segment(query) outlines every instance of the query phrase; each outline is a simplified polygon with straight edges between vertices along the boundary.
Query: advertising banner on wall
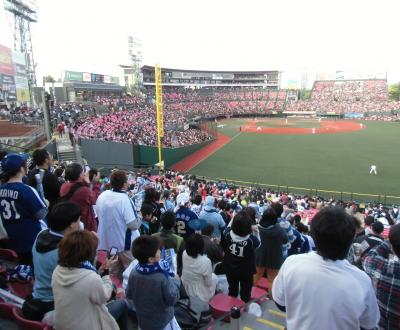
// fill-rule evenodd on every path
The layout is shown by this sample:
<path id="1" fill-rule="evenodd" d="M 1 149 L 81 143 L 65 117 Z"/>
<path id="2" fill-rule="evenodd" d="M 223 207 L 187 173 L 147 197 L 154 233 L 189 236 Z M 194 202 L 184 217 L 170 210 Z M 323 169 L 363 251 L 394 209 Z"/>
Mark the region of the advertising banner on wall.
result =
<path id="1" fill-rule="evenodd" d="M 86 82 L 91 82 L 91 74 L 89 73 L 83 73 L 83 81 Z"/>
<path id="2" fill-rule="evenodd" d="M 16 95 L 16 88 L 15 83 L 14 76 L 7 74 L 2 73 L 1 75 L 0 73 L 0 100 L 3 101 L 15 101 L 17 100 Z"/>
<path id="3" fill-rule="evenodd" d="M 12 61 L 12 56 L 11 49 L 7 47 L 0 45 L 0 74 L 4 74 L 13 75 L 14 73 L 14 69 Z"/>
<path id="4" fill-rule="evenodd" d="M 66 71 L 64 80 L 67 81 L 83 81 L 83 73 L 81 72 L 70 71 Z"/>
<path id="5" fill-rule="evenodd" d="M 104 80 L 104 76 L 100 74 L 96 74 L 92 73 L 91 76 L 91 81 L 95 83 L 102 83 Z"/>
<path id="6" fill-rule="evenodd" d="M 21 76 L 15 76 L 15 84 L 17 89 L 20 88 L 28 88 L 28 81 L 27 77 Z"/>
<path id="7" fill-rule="evenodd" d="M 111 83 L 111 77 L 106 75 L 104 75 L 104 83 Z"/>
<path id="8" fill-rule="evenodd" d="M 30 101 L 29 87 L 26 69 L 26 62 L 24 54 L 12 50 L 12 59 L 14 67 L 14 75 L 16 90 L 16 95 L 17 101 L 22 102 L 26 102 Z"/>
<path id="9" fill-rule="evenodd" d="M 15 64 L 13 65 L 18 64 L 24 66 L 26 66 L 26 60 L 24 54 L 19 52 L 13 51 L 12 52 L 12 62 Z"/>
<path id="10" fill-rule="evenodd" d="M 344 116 L 345 118 L 356 119 L 360 119 L 364 117 L 364 114 L 362 113 L 345 113 Z"/>
<path id="11" fill-rule="evenodd" d="M 20 102 L 28 102 L 30 101 L 30 97 L 29 90 L 28 88 L 22 89 L 24 88 L 17 88 L 16 91 L 17 96 L 17 100 Z"/>

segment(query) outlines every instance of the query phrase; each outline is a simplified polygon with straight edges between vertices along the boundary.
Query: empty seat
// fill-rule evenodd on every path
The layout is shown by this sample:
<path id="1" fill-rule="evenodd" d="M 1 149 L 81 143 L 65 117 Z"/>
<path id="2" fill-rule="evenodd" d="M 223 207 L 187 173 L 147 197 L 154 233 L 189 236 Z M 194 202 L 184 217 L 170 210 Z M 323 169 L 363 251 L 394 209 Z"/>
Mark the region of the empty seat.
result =
<path id="1" fill-rule="evenodd" d="M 265 301 L 267 299 L 266 294 L 267 296 L 267 291 L 258 287 L 254 286 L 253 285 L 251 292 L 251 300 L 256 300 L 257 303 L 261 303 Z"/>
<path id="2" fill-rule="evenodd" d="M 25 299 L 27 297 L 32 294 L 33 290 L 33 286 L 34 284 L 33 280 L 28 282 L 22 282 L 19 280 L 14 280 L 16 281 L 12 281 L 8 282 L 8 287 L 10 292 L 21 298 Z"/>
<path id="3" fill-rule="evenodd" d="M 210 306 L 212 310 L 213 316 L 214 319 L 218 318 L 227 313 L 230 312 L 231 308 L 235 306 L 238 307 L 242 307 L 245 303 L 241 300 L 221 293 L 214 296 L 209 303 Z M 230 318 L 228 315 L 224 320 L 229 322 Z"/>
<path id="4" fill-rule="evenodd" d="M 268 282 L 267 278 L 263 277 L 258 281 L 258 283 L 256 285 L 257 287 L 262 289 L 268 291 Z"/>
<path id="5" fill-rule="evenodd" d="M 46 324 L 42 322 L 28 320 L 23 317 L 21 309 L 17 307 L 14 307 L 12 311 L 15 320 L 21 330 L 50 330 L 53 329 Z"/>
<path id="6" fill-rule="evenodd" d="M 13 313 L 12 311 L 15 306 L 12 304 L 5 302 L 2 300 L 0 303 L 0 318 L 9 319 L 11 320 L 14 319 Z"/>
<path id="7" fill-rule="evenodd" d="M 17 253 L 13 250 L 9 249 L 6 249 L 0 248 L 0 259 L 6 260 L 8 261 L 17 263 L 18 261 L 18 257 Z"/>

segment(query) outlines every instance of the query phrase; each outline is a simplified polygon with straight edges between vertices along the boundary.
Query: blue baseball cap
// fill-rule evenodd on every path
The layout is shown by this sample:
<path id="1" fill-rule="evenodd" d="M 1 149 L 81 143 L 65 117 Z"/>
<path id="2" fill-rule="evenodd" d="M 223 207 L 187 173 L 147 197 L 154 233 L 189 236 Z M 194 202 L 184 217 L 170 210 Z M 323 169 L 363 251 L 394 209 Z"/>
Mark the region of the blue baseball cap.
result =
<path id="1" fill-rule="evenodd" d="M 30 156 L 28 154 L 24 154 L 11 153 L 7 155 L 2 159 L 1 163 L 1 167 L 3 171 L 6 171 L 17 170 L 28 160 Z"/>

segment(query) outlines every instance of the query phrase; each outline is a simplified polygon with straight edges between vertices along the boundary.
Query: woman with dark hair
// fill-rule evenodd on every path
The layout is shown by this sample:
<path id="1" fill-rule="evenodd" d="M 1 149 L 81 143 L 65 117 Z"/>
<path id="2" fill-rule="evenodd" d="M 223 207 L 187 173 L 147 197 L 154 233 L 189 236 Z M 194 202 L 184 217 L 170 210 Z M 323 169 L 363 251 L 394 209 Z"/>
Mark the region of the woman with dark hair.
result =
<path id="1" fill-rule="evenodd" d="M 256 267 L 257 271 L 254 280 L 256 284 L 266 271 L 267 272 L 268 286 L 269 293 L 271 292 L 273 280 L 278 273 L 280 268 L 284 261 L 283 254 L 283 245 L 289 241 L 286 233 L 277 222 L 278 218 L 276 213 L 273 208 L 268 208 L 263 214 L 258 227 L 259 229 L 261 244 L 260 248 L 255 252 L 256 260 Z"/>
<path id="2" fill-rule="evenodd" d="M 122 300 L 117 300 L 105 305 L 110 298 L 113 290 L 113 285 L 109 276 L 109 268 L 114 259 L 108 259 L 99 269 L 100 276 L 93 265 L 93 261 L 95 257 L 98 240 L 97 236 L 91 232 L 85 230 L 83 231 L 75 231 L 65 236 L 59 244 L 59 258 L 58 265 L 55 269 L 52 278 L 52 284 L 55 308 L 55 327 L 59 330 L 78 330 L 99 329 L 110 330 L 127 329 L 126 310 L 126 303 Z"/>
<path id="3" fill-rule="evenodd" d="M 186 291 L 189 296 L 197 297 L 206 303 L 214 296 L 217 283 L 218 280 L 215 274 L 212 273 L 212 265 L 211 261 L 204 253 L 204 244 L 203 237 L 199 234 L 192 234 L 186 241 L 186 249 L 183 253 L 182 262 L 183 266 L 182 271 L 182 283 Z"/>
<path id="4" fill-rule="evenodd" d="M 160 200 L 161 194 L 156 189 L 152 188 L 148 188 L 145 190 L 144 201 L 143 199 L 143 204 L 149 204 L 152 206 L 153 214 L 154 219 L 152 220 L 152 224 L 155 231 L 158 231 L 160 226 L 160 218 L 162 213 L 161 208 L 162 210 L 163 206 L 161 203 L 160 205 Z"/>
<path id="5" fill-rule="evenodd" d="M 16 251 L 19 257 L 19 263 L 27 265 L 32 265 L 32 248 L 37 235 L 41 231 L 42 227 L 40 221 L 46 217 L 48 211 L 46 205 L 35 189 L 27 185 L 22 182 L 23 177 L 27 175 L 27 163 L 28 155 L 23 154 L 9 153 L 1 161 L 2 174 L 1 172 L 1 181 L 5 183 L 0 186 L 0 210 L 1 220 L 5 230 L 1 238 L 8 238 L 8 240 L 2 242 L 2 247 L 12 249 Z"/>
<path id="6" fill-rule="evenodd" d="M 86 230 L 97 232 L 98 226 L 93 209 L 93 205 L 95 205 L 98 194 L 95 190 L 100 188 L 97 185 L 93 187 L 93 191 L 90 187 L 90 183 L 88 175 L 90 173 L 85 173 L 82 166 L 78 163 L 70 163 L 65 170 L 65 178 L 67 181 L 61 186 L 60 197 L 64 200 L 69 200 L 78 204 L 81 208 L 81 220 Z"/>
<path id="7" fill-rule="evenodd" d="M 255 251 L 260 245 L 260 243 L 256 229 L 252 227 L 252 220 L 246 211 L 240 211 L 233 218 L 231 226 L 226 229 L 224 233 L 224 238 L 221 242 L 225 253 L 223 260 L 223 266 L 226 272 L 227 279 L 229 286 L 229 295 L 233 297 L 237 297 L 239 292 L 239 284 L 240 286 L 240 296 L 243 301 L 247 302 L 250 300 L 253 277 L 256 272 L 255 263 Z"/>

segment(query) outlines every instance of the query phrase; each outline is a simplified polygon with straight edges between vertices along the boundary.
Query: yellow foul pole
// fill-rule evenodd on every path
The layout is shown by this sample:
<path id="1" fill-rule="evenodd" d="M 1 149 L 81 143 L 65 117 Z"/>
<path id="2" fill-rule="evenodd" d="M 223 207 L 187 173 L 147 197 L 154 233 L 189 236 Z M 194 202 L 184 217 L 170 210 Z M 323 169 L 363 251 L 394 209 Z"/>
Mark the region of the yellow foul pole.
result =
<path id="1" fill-rule="evenodd" d="M 157 120 L 158 142 L 158 150 L 159 166 L 162 170 L 164 166 L 162 158 L 162 151 L 161 138 L 164 137 L 164 120 L 163 107 L 162 84 L 162 80 L 161 69 L 157 64 L 155 67 L 155 71 L 156 93 L 156 100 Z"/>

